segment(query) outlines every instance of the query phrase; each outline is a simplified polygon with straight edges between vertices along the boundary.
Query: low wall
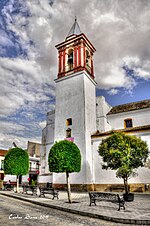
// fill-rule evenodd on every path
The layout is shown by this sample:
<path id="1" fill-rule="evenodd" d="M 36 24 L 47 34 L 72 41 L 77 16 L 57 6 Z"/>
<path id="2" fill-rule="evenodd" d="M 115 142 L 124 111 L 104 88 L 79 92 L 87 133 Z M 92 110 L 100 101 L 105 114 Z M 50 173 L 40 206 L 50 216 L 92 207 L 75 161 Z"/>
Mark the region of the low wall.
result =
<path id="1" fill-rule="evenodd" d="M 110 192 L 124 192 L 124 184 L 71 184 L 71 191 L 83 192 L 86 191 L 93 191 Z M 141 183 L 137 184 L 129 184 L 129 191 L 132 192 L 138 192 L 142 193 L 143 192 L 150 193 L 150 184 L 144 184 Z M 67 184 L 53 184 L 53 188 L 57 189 L 58 190 L 67 190 Z"/>

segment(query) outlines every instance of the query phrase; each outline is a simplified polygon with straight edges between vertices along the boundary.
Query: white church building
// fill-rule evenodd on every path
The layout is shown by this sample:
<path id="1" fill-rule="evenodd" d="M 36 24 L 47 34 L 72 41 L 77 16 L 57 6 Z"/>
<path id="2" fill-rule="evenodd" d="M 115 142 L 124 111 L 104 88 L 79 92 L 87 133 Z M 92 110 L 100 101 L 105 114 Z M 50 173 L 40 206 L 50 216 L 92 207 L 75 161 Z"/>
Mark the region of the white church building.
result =
<path id="1" fill-rule="evenodd" d="M 75 21 L 68 35 L 64 41 L 56 46 L 58 53 L 58 74 L 55 81 L 56 85 L 56 101 L 55 110 L 51 111 L 47 113 L 47 122 L 46 126 L 43 130 L 42 135 L 40 175 L 39 176 L 39 183 L 52 183 L 55 188 L 63 189 L 66 185 L 65 173 L 50 173 L 48 165 L 48 157 L 51 146 L 57 141 L 66 139 L 66 138 L 74 142 L 79 148 L 81 152 L 81 171 L 78 173 L 71 173 L 70 180 L 72 189 L 85 191 L 89 190 L 110 191 L 108 190 L 122 189 L 123 185 L 123 180 L 116 178 L 114 170 L 103 170 L 101 164 L 102 160 L 98 153 L 98 147 L 102 140 L 109 136 L 112 130 L 117 131 L 123 131 L 128 134 L 135 135 L 148 142 L 150 148 L 150 100 L 145 100 L 113 107 L 109 105 L 103 96 L 96 97 L 96 79 L 94 76 L 93 55 L 95 51 L 95 48 L 85 35 L 80 30 L 80 28 L 76 20 Z M 131 191 L 145 191 L 150 183 L 150 170 L 147 168 L 139 168 L 137 176 L 129 180 Z"/>

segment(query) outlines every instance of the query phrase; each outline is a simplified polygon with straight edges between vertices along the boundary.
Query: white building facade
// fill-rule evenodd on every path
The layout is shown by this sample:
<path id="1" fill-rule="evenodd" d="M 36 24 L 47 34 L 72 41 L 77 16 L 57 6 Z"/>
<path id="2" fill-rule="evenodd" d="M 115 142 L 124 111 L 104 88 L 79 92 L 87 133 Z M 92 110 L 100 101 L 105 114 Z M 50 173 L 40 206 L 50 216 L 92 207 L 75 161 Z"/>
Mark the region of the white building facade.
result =
<path id="1" fill-rule="evenodd" d="M 114 107 L 110 106 L 106 101 L 104 97 L 96 97 L 96 82 L 94 77 L 93 56 L 95 49 L 91 43 L 83 33 L 81 33 L 79 26 L 76 19 L 65 41 L 57 45 L 59 60 L 58 65 L 58 75 L 56 81 L 56 102 L 55 111 L 52 111 L 47 114 L 47 124 L 43 131 L 42 137 L 41 154 L 41 164 L 40 169 L 39 182 L 44 183 L 51 182 L 55 188 L 62 188 L 66 185 L 65 174 L 50 173 L 48 165 L 48 157 L 51 146 L 57 141 L 67 139 L 71 140 L 76 143 L 80 150 L 82 159 L 81 170 L 79 173 L 72 173 L 70 178 L 72 187 L 79 190 L 108 190 L 123 183 L 121 180 L 115 177 L 115 172 L 110 170 L 102 170 L 101 165 L 101 159 L 97 152 L 100 142 L 109 135 L 112 130 L 120 130 L 130 134 L 136 135 L 149 142 L 150 136 L 150 100 L 127 104 Z M 138 190 L 144 191 L 145 185 L 146 184 L 150 183 L 150 170 L 145 168 L 138 170 L 138 176 L 131 180 L 132 190 Z"/>

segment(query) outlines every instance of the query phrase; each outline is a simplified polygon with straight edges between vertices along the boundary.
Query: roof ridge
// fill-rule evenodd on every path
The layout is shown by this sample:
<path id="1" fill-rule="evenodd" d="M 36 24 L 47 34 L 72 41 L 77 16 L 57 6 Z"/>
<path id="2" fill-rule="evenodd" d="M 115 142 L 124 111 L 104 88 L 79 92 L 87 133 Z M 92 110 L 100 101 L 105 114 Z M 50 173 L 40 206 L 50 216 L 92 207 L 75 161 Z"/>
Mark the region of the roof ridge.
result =
<path id="1" fill-rule="evenodd" d="M 110 111 L 109 111 L 107 115 L 119 113 L 130 111 L 143 109 L 146 108 L 150 108 L 150 99 L 147 99 L 145 100 L 134 102 L 124 104 L 113 106 Z"/>

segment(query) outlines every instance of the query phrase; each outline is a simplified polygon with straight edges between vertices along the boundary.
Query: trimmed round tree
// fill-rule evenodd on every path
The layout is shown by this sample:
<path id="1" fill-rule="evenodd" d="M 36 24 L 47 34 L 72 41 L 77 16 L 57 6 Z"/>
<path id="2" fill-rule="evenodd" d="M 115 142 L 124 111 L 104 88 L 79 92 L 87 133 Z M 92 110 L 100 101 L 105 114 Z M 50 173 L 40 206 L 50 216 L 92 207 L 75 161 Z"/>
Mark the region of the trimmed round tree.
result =
<path id="1" fill-rule="evenodd" d="M 18 192 L 19 188 L 19 176 L 22 175 L 26 175 L 28 173 L 29 169 L 29 157 L 27 151 L 24 150 L 20 148 L 16 147 L 11 149 L 10 149 L 5 156 L 4 163 L 4 172 L 5 174 L 16 175 L 17 177 L 17 187 L 16 192 Z"/>
<path id="2" fill-rule="evenodd" d="M 61 173 L 65 172 L 66 174 L 67 187 L 68 199 L 69 203 L 71 203 L 71 195 L 69 179 L 69 173 L 75 172 L 79 172 L 81 168 L 81 156 L 80 151 L 76 144 L 70 141 L 66 140 L 61 140 L 63 141 L 56 142 L 52 147 L 50 150 L 48 159 L 49 167 L 50 172 Z"/>
<path id="3" fill-rule="evenodd" d="M 128 188 L 128 179 L 133 176 L 137 175 L 135 171 L 138 167 L 143 167 L 146 160 L 148 156 L 148 146 L 146 142 L 135 136 L 131 135 L 127 135 L 123 133 L 113 133 L 112 135 L 107 138 L 103 140 L 99 146 L 99 150 L 98 151 L 100 156 L 102 156 L 103 161 L 102 168 L 108 170 L 106 169 L 116 170 L 116 176 L 123 179 L 125 188 L 125 192 L 127 195 L 129 191 Z"/>

